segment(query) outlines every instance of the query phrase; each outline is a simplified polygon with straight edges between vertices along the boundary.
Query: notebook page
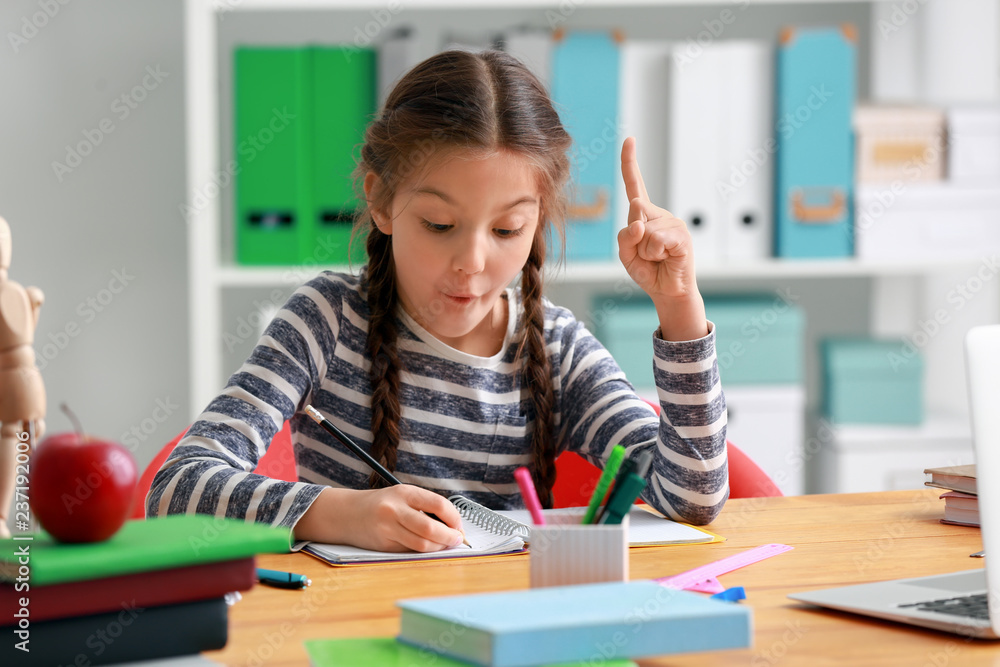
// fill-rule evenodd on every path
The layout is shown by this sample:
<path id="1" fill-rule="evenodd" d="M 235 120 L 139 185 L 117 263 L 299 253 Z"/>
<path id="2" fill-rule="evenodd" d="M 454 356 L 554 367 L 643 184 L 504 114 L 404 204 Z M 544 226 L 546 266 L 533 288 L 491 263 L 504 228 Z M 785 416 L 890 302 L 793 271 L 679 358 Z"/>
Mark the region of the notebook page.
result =
<path id="1" fill-rule="evenodd" d="M 463 545 L 434 552 L 382 552 L 351 546 L 311 542 L 303 548 L 328 561 L 335 562 L 393 561 L 401 561 L 463 556 L 494 553 L 501 553 L 518 550 L 524 548 L 524 540 L 516 536 L 499 535 L 488 531 L 468 521 L 463 520 L 463 529 L 470 546 Z"/>

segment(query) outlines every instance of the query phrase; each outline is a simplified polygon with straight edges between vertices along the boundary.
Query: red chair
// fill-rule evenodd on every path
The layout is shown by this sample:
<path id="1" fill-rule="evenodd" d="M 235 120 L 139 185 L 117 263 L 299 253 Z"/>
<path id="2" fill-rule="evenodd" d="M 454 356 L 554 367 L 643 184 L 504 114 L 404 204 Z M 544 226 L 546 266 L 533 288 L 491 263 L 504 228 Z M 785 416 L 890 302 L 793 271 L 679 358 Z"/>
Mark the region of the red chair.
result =
<path id="1" fill-rule="evenodd" d="M 578 507 L 587 505 L 600 477 L 601 470 L 574 452 L 565 452 L 556 459 L 557 479 L 553 489 L 555 507 Z M 727 439 L 727 450 L 729 474 L 730 498 L 775 497 L 784 496 L 773 480 L 752 459 Z M 658 416 L 660 411 L 660 405 L 649 402 Z"/>
<path id="2" fill-rule="evenodd" d="M 557 478 L 553 491 L 556 507 L 572 507 L 587 506 L 602 471 L 574 452 L 565 452 L 556 459 Z M 729 468 L 730 498 L 767 497 L 776 497 L 784 495 L 766 473 L 749 457 L 732 443 L 727 441 L 727 448 Z M 270 446 L 254 471 L 284 481 L 298 481 L 297 473 L 288 422 L 283 427 L 274 437 Z M 131 518 L 145 518 L 145 499 L 154 476 L 183 435 L 185 431 L 164 446 L 143 472 L 138 482 Z M 659 406 L 653 406 L 659 412 Z"/>
<path id="3" fill-rule="evenodd" d="M 298 478 L 288 421 L 274 437 L 270 446 L 259 462 L 255 472 L 266 475 L 272 478 L 295 482 Z M 145 518 L 145 499 L 155 475 L 181 438 L 186 434 L 186 430 L 165 445 L 149 464 L 138 480 L 133 503 L 131 518 L 140 519 Z"/>

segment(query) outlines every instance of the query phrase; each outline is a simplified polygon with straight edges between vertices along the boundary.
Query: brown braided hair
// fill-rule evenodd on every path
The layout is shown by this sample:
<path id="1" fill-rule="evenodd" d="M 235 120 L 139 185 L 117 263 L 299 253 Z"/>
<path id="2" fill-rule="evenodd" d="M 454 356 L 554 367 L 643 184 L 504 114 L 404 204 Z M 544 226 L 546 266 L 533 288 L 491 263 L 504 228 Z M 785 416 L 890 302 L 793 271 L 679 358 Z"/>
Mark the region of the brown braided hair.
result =
<path id="1" fill-rule="evenodd" d="M 453 50 L 440 53 L 418 64 L 397 83 L 376 118 L 367 128 L 359 161 L 352 176 L 361 202 L 355 225 L 356 234 L 365 235 L 369 260 L 364 281 L 370 312 L 366 351 L 371 360 L 370 379 L 372 387 L 372 456 L 393 471 L 400 434 L 400 368 L 395 317 L 397 300 L 391 236 L 379 231 L 371 212 L 388 213 L 398 187 L 444 151 L 469 151 L 484 155 L 506 151 L 528 159 L 535 169 L 541 195 L 540 219 L 522 275 L 522 296 L 525 313 L 523 336 L 518 345 L 517 360 L 523 360 L 522 388 L 527 389 L 534 414 L 531 436 L 533 478 L 543 505 L 551 508 L 555 472 L 555 446 L 553 428 L 554 398 L 550 364 L 545 351 L 542 267 L 546 256 L 546 239 L 553 228 L 562 235 L 567 206 L 566 184 L 569 178 L 568 148 L 572 142 L 540 81 L 518 60 L 505 52 L 490 50 L 475 53 Z M 378 185 L 365 197 L 362 183 L 369 172 L 376 174 Z M 373 489 L 383 484 L 374 473 L 368 482 Z"/>

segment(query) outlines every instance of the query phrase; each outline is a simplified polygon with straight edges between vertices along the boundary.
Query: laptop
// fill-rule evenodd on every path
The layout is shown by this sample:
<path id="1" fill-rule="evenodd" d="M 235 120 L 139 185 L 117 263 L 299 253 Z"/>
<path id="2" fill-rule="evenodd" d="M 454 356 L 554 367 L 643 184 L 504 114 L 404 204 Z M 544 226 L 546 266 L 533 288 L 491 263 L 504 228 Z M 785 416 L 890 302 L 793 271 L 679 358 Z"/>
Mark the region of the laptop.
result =
<path id="1" fill-rule="evenodd" d="M 1000 408 L 1000 325 L 973 327 L 965 337 L 965 358 L 970 402 L 972 433 L 977 473 L 977 482 L 982 539 L 986 553 L 985 568 L 955 572 L 950 574 L 887 581 L 792 594 L 789 598 L 817 606 L 856 613 L 979 638 L 1000 638 Z"/>

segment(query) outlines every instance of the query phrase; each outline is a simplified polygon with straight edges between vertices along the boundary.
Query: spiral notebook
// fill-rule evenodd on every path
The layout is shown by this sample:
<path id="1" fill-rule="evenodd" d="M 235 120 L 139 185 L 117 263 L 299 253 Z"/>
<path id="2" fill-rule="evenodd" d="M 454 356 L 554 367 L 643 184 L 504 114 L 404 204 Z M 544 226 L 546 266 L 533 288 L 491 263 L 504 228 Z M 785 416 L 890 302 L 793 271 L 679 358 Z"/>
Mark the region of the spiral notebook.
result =
<path id="1" fill-rule="evenodd" d="M 522 523 L 504 516 L 461 495 L 455 495 L 448 498 L 457 508 L 463 520 L 463 528 L 469 546 L 463 545 L 434 552 L 382 552 L 350 546 L 310 542 L 298 542 L 292 546 L 292 551 L 300 551 L 316 557 L 332 565 L 343 565 L 398 562 L 420 560 L 443 559 L 516 553 L 524 551 L 530 528 Z"/>
<path id="2" fill-rule="evenodd" d="M 458 509 L 463 519 L 463 528 L 470 546 L 461 545 L 453 548 L 427 553 L 407 552 L 403 553 L 374 551 L 351 546 L 306 542 L 296 543 L 291 550 L 305 552 L 332 565 L 345 565 L 470 557 L 523 552 L 530 541 L 530 516 L 527 510 L 492 510 L 460 495 L 455 495 L 448 498 Z M 629 513 L 629 546 L 643 546 L 708 543 L 722 541 L 717 535 L 690 525 L 675 522 L 636 506 Z M 580 512 L 583 508 L 564 508 L 544 511 L 546 516 L 562 513 Z"/>

